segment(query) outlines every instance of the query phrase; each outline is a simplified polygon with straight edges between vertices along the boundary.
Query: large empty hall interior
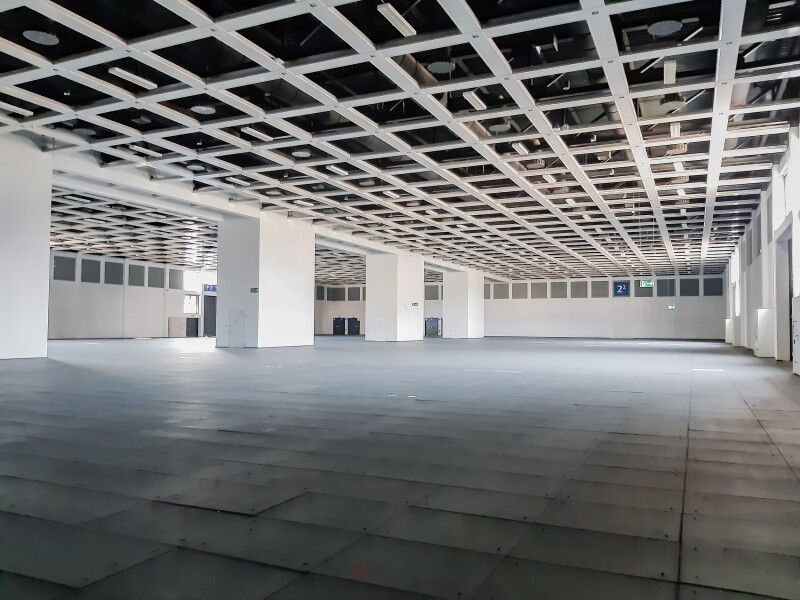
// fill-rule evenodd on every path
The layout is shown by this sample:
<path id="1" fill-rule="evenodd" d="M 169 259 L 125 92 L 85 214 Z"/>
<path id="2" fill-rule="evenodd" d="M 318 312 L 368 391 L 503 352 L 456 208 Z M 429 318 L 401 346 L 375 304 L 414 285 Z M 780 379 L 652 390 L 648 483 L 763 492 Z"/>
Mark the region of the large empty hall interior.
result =
<path id="1" fill-rule="evenodd" d="M 800 0 L 0 0 L 0 600 L 800 600 L 800 239 L 800 27 Z"/>

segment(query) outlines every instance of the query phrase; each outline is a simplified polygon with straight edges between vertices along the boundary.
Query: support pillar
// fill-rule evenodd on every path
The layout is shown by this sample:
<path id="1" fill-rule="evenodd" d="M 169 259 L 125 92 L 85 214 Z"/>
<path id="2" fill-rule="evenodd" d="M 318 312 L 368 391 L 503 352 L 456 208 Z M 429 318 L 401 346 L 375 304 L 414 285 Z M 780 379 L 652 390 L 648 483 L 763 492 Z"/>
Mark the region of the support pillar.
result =
<path id="1" fill-rule="evenodd" d="M 0 359 L 17 358 L 46 357 L 47 351 L 50 251 L 50 215 L 52 184 L 52 157 L 42 152 L 27 139 L 11 135 L 0 136 L 0 279 L 4 284 L 4 290 L 0 297 Z"/>
<path id="2" fill-rule="evenodd" d="M 467 338 L 484 338 L 484 276 L 473 270 L 455 272 L 445 272 L 443 276 L 443 294 L 442 333 L 444 338 L 462 339 Z"/>
<path id="3" fill-rule="evenodd" d="M 217 347 L 277 347 L 314 345 L 314 259 L 315 237 L 310 223 L 275 214 L 264 214 L 257 218 L 228 217 L 220 224 L 218 246 Z"/>
<path id="4" fill-rule="evenodd" d="M 424 334 L 424 262 L 422 256 L 406 253 L 400 254 L 373 254 L 366 257 L 367 292 L 365 322 L 365 341 L 422 341 Z"/>

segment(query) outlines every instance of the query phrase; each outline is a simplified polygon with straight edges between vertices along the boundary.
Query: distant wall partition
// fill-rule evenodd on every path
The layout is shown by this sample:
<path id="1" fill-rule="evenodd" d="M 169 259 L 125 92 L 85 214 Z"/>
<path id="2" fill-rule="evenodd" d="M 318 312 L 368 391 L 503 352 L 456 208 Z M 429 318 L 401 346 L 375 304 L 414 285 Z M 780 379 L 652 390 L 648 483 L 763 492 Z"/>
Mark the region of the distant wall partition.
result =
<path id="1" fill-rule="evenodd" d="M 59 252 L 51 252 L 48 339 L 70 339 L 164 337 L 168 335 L 168 318 L 184 316 L 183 303 L 185 293 L 183 289 L 183 270 L 174 266 L 108 257 Z"/>
<path id="2" fill-rule="evenodd" d="M 723 339 L 725 332 L 725 302 L 722 276 L 702 277 L 687 277 L 674 278 L 634 278 L 553 280 L 530 282 L 530 294 L 527 299 L 524 294 L 526 283 L 511 283 L 512 294 L 509 298 L 509 283 L 491 283 L 485 294 L 485 336 L 568 337 L 683 339 Z"/>

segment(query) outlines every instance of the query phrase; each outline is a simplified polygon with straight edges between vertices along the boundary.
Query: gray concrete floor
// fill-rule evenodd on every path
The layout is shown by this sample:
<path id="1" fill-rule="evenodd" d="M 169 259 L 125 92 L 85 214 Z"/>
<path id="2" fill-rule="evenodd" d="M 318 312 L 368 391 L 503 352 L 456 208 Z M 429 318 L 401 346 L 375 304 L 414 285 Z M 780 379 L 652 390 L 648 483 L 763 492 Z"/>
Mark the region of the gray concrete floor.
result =
<path id="1" fill-rule="evenodd" d="M 800 600 L 800 379 L 776 364 L 715 343 L 507 339 L 369 345 L 360 339 L 318 338 L 316 348 L 269 350 L 215 350 L 209 340 L 76 341 L 51 343 L 51 359 L 0 362 L 0 599 L 54 598 L 162 600 L 515 599 L 739 600 L 764 596 Z"/>

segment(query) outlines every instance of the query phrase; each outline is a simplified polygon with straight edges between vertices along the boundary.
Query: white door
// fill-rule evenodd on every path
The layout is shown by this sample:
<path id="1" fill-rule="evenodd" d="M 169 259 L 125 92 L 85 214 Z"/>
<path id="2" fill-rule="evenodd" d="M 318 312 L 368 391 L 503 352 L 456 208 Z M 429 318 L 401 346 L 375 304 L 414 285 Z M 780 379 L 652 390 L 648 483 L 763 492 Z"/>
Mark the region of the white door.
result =
<path id="1" fill-rule="evenodd" d="M 244 310 L 232 310 L 229 314 L 229 347 L 234 348 L 245 348 L 246 319 L 246 315 Z"/>

